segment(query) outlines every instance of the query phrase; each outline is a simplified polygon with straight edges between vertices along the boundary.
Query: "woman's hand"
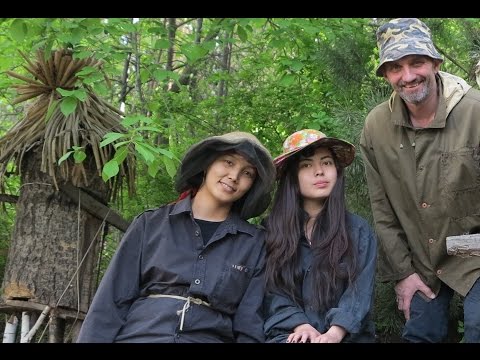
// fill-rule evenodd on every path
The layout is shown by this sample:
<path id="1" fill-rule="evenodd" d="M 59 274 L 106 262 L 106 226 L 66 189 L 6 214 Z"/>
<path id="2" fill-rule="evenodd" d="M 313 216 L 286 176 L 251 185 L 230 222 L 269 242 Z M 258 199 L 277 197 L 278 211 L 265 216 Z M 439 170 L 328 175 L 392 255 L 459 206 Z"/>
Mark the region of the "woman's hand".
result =
<path id="1" fill-rule="evenodd" d="M 319 332 L 313 327 L 309 324 L 303 324 L 296 327 L 295 326 L 294 332 L 289 335 L 286 342 L 289 343 L 300 343 L 313 342 L 311 341 L 322 334 Z"/>
<path id="2" fill-rule="evenodd" d="M 330 327 L 330 328 L 326 333 L 322 334 L 321 334 L 312 340 L 310 341 L 313 343 L 339 343 L 342 341 L 346 334 L 346 330 L 342 327 L 335 325 L 334 325 Z"/>

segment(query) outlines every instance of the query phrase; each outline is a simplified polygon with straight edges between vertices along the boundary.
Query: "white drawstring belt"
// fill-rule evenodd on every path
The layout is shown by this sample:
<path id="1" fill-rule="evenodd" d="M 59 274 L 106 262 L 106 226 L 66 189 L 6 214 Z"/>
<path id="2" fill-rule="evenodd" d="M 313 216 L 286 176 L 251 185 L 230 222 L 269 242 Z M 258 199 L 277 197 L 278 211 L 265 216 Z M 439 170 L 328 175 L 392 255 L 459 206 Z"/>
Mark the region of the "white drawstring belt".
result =
<path id="1" fill-rule="evenodd" d="M 182 309 L 177 311 L 177 315 L 181 315 L 180 326 L 180 331 L 182 331 L 184 322 L 185 314 L 189 307 L 191 302 L 198 305 L 203 305 L 208 307 L 212 306 L 207 302 L 201 299 L 189 296 L 187 297 L 179 296 L 175 295 L 159 294 L 152 294 L 147 297 L 158 298 L 172 298 L 185 301 L 184 305 L 183 305 Z"/>

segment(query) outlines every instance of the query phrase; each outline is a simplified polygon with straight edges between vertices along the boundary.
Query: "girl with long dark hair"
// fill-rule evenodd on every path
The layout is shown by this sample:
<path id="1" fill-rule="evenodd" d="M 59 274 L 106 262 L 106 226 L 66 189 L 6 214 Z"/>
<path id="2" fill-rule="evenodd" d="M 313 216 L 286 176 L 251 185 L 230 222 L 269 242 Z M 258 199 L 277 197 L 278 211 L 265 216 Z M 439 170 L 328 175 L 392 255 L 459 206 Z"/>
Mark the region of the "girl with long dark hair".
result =
<path id="1" fill-rule="evenodd" d="M 347 211 L 345 200 L 345 180 L 344 169 L 354 160 L 355 146 L 345 141 L 327 136 L 318 130 L 305 129 L 288 136 L 283 145 L 283 153 L 274 160 L 277 170 L 278 185 L 270 213 L 265 223 L 267 230 L 267 261 L 266 266 L 267 294 L 264 300 L 266 320 L 264 328 L 267 342 L 288 342 L 292 343 L 307 342 L 329 343 L 348 342 L 374 342 L 374 327 L 372 315 L 376 256 L 376 240 L 373 232 L 366 220 Z"/>

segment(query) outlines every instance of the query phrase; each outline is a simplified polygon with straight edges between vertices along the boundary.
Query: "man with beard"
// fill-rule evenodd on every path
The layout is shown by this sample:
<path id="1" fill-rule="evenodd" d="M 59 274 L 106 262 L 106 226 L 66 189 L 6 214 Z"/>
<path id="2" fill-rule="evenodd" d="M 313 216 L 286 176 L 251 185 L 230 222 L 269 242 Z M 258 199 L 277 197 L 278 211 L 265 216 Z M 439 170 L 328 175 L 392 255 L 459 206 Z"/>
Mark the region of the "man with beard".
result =
<path id="1" fill-rule="evenodd" d="M 402 336 L 406 342 L 444 342 L 448 332 L 449 306 L 455 291 L 464 299 L 464 342 L 480 342 L 480 256 L 462 257 L 447 254 L 446 237 L 471 233 L 480 223 L 480 93 L 458 77 L 439 70 L 443 60 L 432 41 L 430 30 L 420 19 L 393 19 L 378 28 L 377 37 L 380 59 L 376 74 L 388 81 L 394 90 L 389 100 L 375 107 L 368 115 L 361 135 L 360 148 L 364 160 L 370 198 L 378 239 L 378 280 L 383 281 L 394 281 L 398 307 L 404 314 L 406 321 Z"/>

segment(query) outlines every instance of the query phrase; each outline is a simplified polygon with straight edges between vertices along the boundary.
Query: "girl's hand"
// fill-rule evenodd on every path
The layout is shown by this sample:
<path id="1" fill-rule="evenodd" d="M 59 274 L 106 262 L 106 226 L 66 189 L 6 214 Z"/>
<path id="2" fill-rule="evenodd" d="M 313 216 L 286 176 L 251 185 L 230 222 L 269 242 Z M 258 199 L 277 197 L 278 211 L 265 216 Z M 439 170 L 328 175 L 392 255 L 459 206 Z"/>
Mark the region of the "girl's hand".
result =
<path id="1" fill-rule="evenodd" d="M 313 327 L 309 324 L 304 324 L 297 326 L 294 330 L 294 332 L 289 335 L 286 342 L 289 343 L 300 343 L 313 342 L 311 341 L 322 334 L 319 332 Z"/>

